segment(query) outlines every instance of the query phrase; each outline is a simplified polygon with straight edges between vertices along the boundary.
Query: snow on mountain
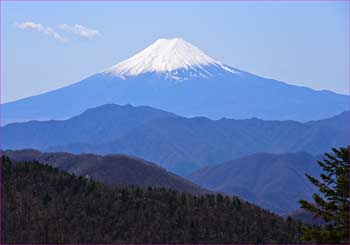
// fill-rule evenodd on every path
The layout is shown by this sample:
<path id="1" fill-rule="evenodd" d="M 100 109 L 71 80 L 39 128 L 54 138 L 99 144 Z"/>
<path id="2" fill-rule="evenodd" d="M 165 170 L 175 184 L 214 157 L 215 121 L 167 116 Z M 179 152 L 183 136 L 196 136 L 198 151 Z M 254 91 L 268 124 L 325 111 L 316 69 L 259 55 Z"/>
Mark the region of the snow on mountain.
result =
<path id="1" fill-rule="evenodd" d="M 213 68 L 216 70 L 220 69 L 224 72 L 234 73 L 238 73 L 238 72 L 207 55 L 197 47 L 180 38 L 175 38 L 171 39 L 160 39 L 130 58 L 115 65 L 103 72 L 105 73 L 109 73 L 122 78 L 130 76 L 137 76 L 146 73 L 163 73 L 167 78 L 171 78 L 177 80 L 185 80 L 189 77 L 202 77 L 204 78 L 213 76 Z"/>
<path id="2" fill-rule="evenodd" d="M 71 85 L 35 96 L 8 103 L 2 105 L 2 124 L 32 120 L 65 119 L 81 113 L 89 108 L 111 103 L 120 104 L 145 105 L 171 112 L 185 117 L 204 116 L 213 119 L 219 119 L 223 117 L 240 119 L 255 117 L 268 120 L 297 120 L 302 121 L 315 120 L 333 116 L 349 109 L 349 96 L 337 94 L 327 91 L 318 91 L 305 87 L 295 86 L 275 80 L 261 77 L 226 65 L 207 55 L 196 47 L 181 39 L 160 39 L 142 51 L 130 58 L 102 72 L 93 75 Z"/>

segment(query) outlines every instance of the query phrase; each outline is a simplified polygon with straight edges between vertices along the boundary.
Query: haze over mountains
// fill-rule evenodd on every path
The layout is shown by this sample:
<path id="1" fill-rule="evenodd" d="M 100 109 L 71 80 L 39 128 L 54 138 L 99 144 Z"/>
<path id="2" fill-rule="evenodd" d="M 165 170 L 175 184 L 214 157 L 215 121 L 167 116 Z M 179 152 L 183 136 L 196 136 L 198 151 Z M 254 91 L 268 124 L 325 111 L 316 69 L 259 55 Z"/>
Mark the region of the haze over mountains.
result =
<path id="1" fill-rule="evenodd" d="M 76 153 L 118 154 L 126 154 L 142 158 L 157 163 L 168 170 L 181 175 L 185 175 L 202 167 L 218 164 L 243 156 L 259 152 L 276 153 L 283 153 L 304 151 L 314 155 L 318 155 L 328 151 L 332 147 L 344 146 L 350 142 L 350 112 L 345 112 L 339 115 L 328 119 L 303 123 L 292 121 L 265 121 L 257 118 L 241 120 L 228 119 L 212 120 L 203 117 L 187 118 L 149 107 L 134 107 L 130 105 L 121 106 L 110 104 L 87 110 L 82 114 L 67 120 L 59 121 L 34 121 L 23 123 L 16 123 L 7 125 L 2 128 L 3 149 L 12 149 L 33 148 L 46 151 L 62 151 Z"/>
<path id="2" fill-rule="evenodd" d="M 8 125 L 1 127 L 2 149 L 12 149 L 4 152 L 15 161 L 37 160 L 81 176 L 87 175 L 106 184 L 113 184 L 163 187 L 195 194 L 207 193 L 206 189 L 235 195 L 279 214 L 285 214 L 298 209 L 298 200 L 303 199 L 309 200 L 315 190 L 305 178 L 305 173 L 317 176 L 320 172 L 316 161 L 319 156 L 332 148 L 350 145 L 350 97 L 327 91 L 317 91 L 309 88 L 291 85 L 278 81 L 261 77 L 229 66 L 209 56 L 193 45 L 181 39 L 170 39 L 160 39 L 139 53 L 99 73 L 74 84 L 57 90 L 2 105 L 2 122 Z M 188 176 L 195 184 L 177 175 Z M 35 150 L 20 150 L 30 148 Z M 36 150 L 50 152 L 43 153 Z"/>
<path id="3" fill-rule="evenodd" d="M 235 119 L 257 117 L 263 119 L 296 120 L 300 121 L 317 120 L 333 116 L 349 109 L 349 96 L 337 94 L 329 91 L 317 91 L 309 88 L 291 85 L 278 81 L 261 77 L 229 66 L 212 58 L 191 44 L 179 38 L 173 39 L 160 39 L 142 51 L 128 59 L 102 72 L 69 86 L 39 95 L 8 103 L 2 105 L 2 119 L 3 124 L 11 122 L 32 120 L 65 119 L 81 113 L 89 108 L 109 103 L 141 105 L 151 106 L 184 116 L 203 116 L 215 119 L 226 117 Z"/>
<path id="4" fill-rule="evenodd" d="M 214 166 L 206 167 L 195 172 L 189 177 L 190 180 L 202 186 L 212 190 L 232 195 L 236 195 L 242 198 L 279 214 L 287 214 L 295 210 L 299 207 L 298 201 L 302 199 L 307 200 L 312 200 L 312 193 L 316 193 L 316 188 L 309 182 L 305 175 L 307 173 L 312 176 L 319 176 L 322 170 L 317 163 L 317 158 L 310 155 L 304 152 L 297 153 L 276 154 L 262 153 L 258 153 L 233 160 Z"/>

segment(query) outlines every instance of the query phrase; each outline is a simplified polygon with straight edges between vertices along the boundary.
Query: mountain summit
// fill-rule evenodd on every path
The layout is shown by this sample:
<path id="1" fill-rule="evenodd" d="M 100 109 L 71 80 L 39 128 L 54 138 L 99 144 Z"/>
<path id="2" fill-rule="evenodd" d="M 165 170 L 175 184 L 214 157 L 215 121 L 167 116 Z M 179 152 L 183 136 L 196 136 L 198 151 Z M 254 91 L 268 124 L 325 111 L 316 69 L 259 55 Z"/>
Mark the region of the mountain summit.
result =
<path id="1" fill-rule="evenodd" d="M 106 74 L 110 73 L 123 78 L 130 76 L 136 76 L 147 73 L 164 73 L 166 78 L 171 78 L 177 80 L 185 80 L 191 77 L 204 77 L 202 78 L 212 77 L 215 75 L 214 70 L 223 70 L 224 72 L 237 73 L 235 70 L 227 66 L 207 55 L 198 48 L 186 41 L 180 38 L 175 38 L 171 39 L 160 39 L 130 58 L 115 65 L 105 71 Z"/>
<path id="2" fill-rule="evenodd" d="M 172 39 L 160 39 L 132 57 L 113 66 L 103 71 L 69 86 L 2 105 L 2 124 L 33 120 L 64 119 L 77 115 L 90 108 L 106 104 L 131 104 L 136 106 L 143 105 L 157 108 L 183 116 L 204 116 L 212 119 L 229 118 L 241 119 L 255 117 L 268 120 L 295 120 L 302 121 L 322 119 L 333 116 L 349 109 L 349 96 L 337 94 L 329 91 L 317 91 L 309 88 L 291 85 L 276 80 L 264 78 L 229 66 L 212 58 L 193 45 L 179 38 Z"/>

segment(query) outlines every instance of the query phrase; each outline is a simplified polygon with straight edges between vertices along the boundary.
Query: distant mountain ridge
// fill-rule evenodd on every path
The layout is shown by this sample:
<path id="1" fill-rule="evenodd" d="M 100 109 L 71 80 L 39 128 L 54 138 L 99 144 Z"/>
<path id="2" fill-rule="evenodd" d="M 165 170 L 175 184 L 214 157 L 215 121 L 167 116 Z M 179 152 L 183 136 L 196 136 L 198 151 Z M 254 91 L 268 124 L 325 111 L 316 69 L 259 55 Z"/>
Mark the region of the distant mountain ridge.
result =
<path id="1" fill-rule="evenodd" d="M 259 153 L 226 162 L 222 164 L 201 169 L 191 174 L 189 179 L 202 186 L 212 190 L 232 195 L 236 195 L 248 201 L 280 214 L 288 214 L 300 207 L 298 201 L 302 199 L 311 200 L 312 194 L 316 192 L 316 188 L 306 178 L 305 173 L 318 178 L 321 171 L 316 158 L 306 153 L 300 152 L 298 153 L 277 154 Z"/>
<path id="2" fill-rule="evenodd" d="M 111 185 L 131 185 L 143 187 L 161 187 L 194 194 L 200 194 L 209 193 L 209 191 L 202 188 L 193 183 L 188 180 L 167 171 L 156 164 L 145 160 L 125 155 L 110 155 L 102 156 L 90 154 L 86 154 L 76 155 L 62 152 L 58 153 L 46 153 L 28 149 L 27 150 L 9 151 L 2 152 L 1 155 L 7 156 L 14 162 L 26 162 L 35 161 L 52 166 L 76 175 L 86 177 Z"/>
<path id="3" fill-rule="evenodd" d="M 68 120 L 19 123 L 10 124 L 2 128 L 2 148 L 10 149 L 33 148 L 46 151 L 60 151 L 78 153 L 112 154 L 119 153 L 136 156 L 159 164 L 163 167 L 178 174 L 185 175 L 204 166 L 217 164 L 246 155 L 259 152 L 280 153 L 304 151 L 314 155 L 322 154 L 332 147 L 347 145 L 350 141 L 350 112 L 345 112 L 339 115 L 328 119 L 303 123 L 292 121 L 266 121 L 254 118 L 243 120 L 226 119 L 212 120 L 203 117 L 191 118 L 185 118 L 163 111 L 148 107 L 141 107 L 110 105 L 105 105 L 87 111 L 80 115 Z"/>
<path id="4" fill-rule="evenodd" d="M 147 122 L 165 117 L 175 117 L 177 115 L 145 106 L 136 107 L 129 105 L 120 106 L 113 104 L 107 104 L 96 108 L 92 108 L 87 110 L 81 114 L 64 121 L 55 120 L 45 121 L 31 121 L 24 124 L 20 123 L 16 123 L 5 126 L 3 132 L 4 146 L 15 149 L 22 148 L 29 148 L 44 149 L 51 146 L 56 145 L 68 144 L 80 142 L 91 143 L 99 143 L 111 141 L 126 134 Z M 15 145 L 9 144 L 11 142 L 16 142 Z"/>
<path id="5" fill-rule="evenodd" d="M 290 85 L 276 80 L 264 78 L 229 66 L 207 55 L 197 47 L 179 38 L 173 39 L 160 39 L 145 49 L 130 58 L 81 81 L 66 87 L 38 95 L 7 103 L 2 105 L 2 124 L 14 122 L 36 120 L 66 119 L 81 113 L 89 108 L 111 103 L 122 104 L 145 105 L 154 107 L 188 117 L 202 116 L 214 119 L 219 119 L 224 117 L 241 119 L 255 117 L 268 120 L 296 120 L 300 121 L 317 120 L 333 116 L 346 110 L 350 110 L 350 97 L 328 91 L 318 91 L 305 87 Z"/>

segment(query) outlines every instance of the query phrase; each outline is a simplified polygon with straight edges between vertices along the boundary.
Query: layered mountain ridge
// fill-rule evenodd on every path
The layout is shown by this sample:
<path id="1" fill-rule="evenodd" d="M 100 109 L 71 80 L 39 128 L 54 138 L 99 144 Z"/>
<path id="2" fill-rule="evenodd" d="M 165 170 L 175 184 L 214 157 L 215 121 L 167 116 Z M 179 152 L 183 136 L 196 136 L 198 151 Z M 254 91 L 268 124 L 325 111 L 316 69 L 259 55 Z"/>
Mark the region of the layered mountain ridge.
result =
<path id="1" fill-rule="evenodd" d="M 304 152 L 299 152 L 295 153 L 276 154 L 266 153 L 258 153 L 231 160 L 218 165 L 207 167 L 190 174 L 189 179 L 198 184 L 211 190 L 225 193 L 231 195 L 236 195 L 242 198 L 279 214 L 287 214 L 299 208 L 299 200 L 312 200 L 312 196 L 317 190 L 309 181 L 305 175 L 306 173 L 312 176 L 317 177 L 321 174 L 321 169 L 317 163 L 321 156 L 315 157 Z"/>
<path id="2" fill-rule="evenodd" d="M 2 128 L 2 148 L 7 149 L 33 148 L 46 151 L 60 151 L 76 153 L 115 154 L 117 153 L 132 155 L 157 163 L 168 170 L 181 175 L 186 175 L 195 170 L 205 166 L 219 164 L 242 156 L 260 152 L 275 153 L 283 153 L 304 151 L 314 155 L 323 154 L 333 147 L 348 145 L 350 141 L 350 112 L 345 112 L 339 115 L 328 119 L 303 123 L 292 121 L 267 121 L 255 118 L 242 120 L 227 119 L 213 120 L 204 117 L 186 118 L 160 110 L 149 107 L 136 107 L 129 105 L 122 106 L 109 104 L 88 110 L 84 113 L 67 120 L 59 121 L 35 121 L 10 124 Z"/>

